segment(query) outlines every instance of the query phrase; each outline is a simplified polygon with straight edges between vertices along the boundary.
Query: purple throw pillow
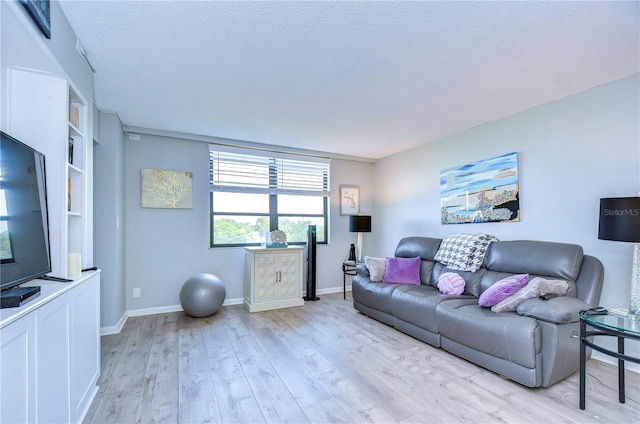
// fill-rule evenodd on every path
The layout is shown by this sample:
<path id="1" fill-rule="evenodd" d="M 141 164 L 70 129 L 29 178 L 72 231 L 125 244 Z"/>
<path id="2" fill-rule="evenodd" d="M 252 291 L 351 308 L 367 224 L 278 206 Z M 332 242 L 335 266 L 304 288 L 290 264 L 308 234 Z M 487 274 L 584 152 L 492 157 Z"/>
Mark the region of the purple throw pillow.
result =
<path id="1" fill-rule="evenodd" d="M 385 260 L 385 272 L 383 282 L 388 283 L 412 284 L 421 285 L 420 274 L 421 257 L 411 258 L 405 258 L 387 257 Z"/>
<path id="2" fill-rule="evenodd" d="M 495 283 L 481 294 L 478 301 L 479 305 L 485 307 L 490 307 L 505 299 L 516 292 L 527 284 L 529 275 L 527 274 L 520 274 L 507 277 Z"/>
<path id="3" fill-rule="evenodd" d="M 449 272 L 441 274 L 438 280 L 438 288 L 441 293 L 449 295 L 460 295 L 463 293 L 466 283 L 464 279 L 456 273 Z"/>

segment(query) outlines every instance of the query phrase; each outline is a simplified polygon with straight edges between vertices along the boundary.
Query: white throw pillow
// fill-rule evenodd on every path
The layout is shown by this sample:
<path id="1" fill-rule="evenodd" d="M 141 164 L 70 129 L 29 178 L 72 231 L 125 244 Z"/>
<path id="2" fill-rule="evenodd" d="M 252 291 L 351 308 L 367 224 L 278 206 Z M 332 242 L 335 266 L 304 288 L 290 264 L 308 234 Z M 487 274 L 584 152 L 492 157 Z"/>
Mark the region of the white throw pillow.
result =
<path id="1" fill-rule="evenodd" d="M 373 282 L 382 282 L 385 274 L 385 258 L 381 258 L 365 256 L 364 261 L 370 275 L 370 280 Z"/>

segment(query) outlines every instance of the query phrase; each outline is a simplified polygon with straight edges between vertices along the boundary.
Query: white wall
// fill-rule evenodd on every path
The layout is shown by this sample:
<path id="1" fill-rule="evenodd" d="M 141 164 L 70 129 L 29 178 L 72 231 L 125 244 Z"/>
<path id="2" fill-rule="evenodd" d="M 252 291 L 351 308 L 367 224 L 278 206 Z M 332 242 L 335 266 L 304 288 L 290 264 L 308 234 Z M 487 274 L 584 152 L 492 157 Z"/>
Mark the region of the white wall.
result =
<path id="1" fill-rule="evenodd" d="M 209 248 L 209 219 L 208 146 L 205 142 L 142 134 L 139 141 L 125 139 L 126 269 L 126 310 L 141 313 L 166 310 L 179 306 L 179 292 L 182 285 L 189 277 L 202 272 L 214 273 L 226 283 L 227 301 L 240 301 L 244 295 L 244 248 Z M 341 263 L 347 253 L 350 244 L 356 242 L 356 234 L 348 232 L 348 217 L 339 215 L 339 184 L 358 184 L 361 188 L 361 214 L 370 214 L 372 210 L 372 185 L 373 165 L 368 163 L 334 159 L 331 164 L 330 245 L 318 245 L 317 256 L 317 293 L 342 290 L 342 278 Z M 140 202 L 140 170 L 147 168 L 193 171 L 194 209 L 158 209 L 142 208 Z M 141 295 L 138 299 L 132 296 L 134 288 L 141 288 Z M 111 317 L 109 322 L 103 322 L 102 327 L 116 325 Z M 369 236 L 365 235 L 365 253 Z"/>
<path id="2" fill-rule="evenodd" d="M 118 116 L 114 114 L 98 113 L 99 130 L 98 137 L 100 143 L 94 146 L 94 171 L 96 176 L 94 187 L 94 217 L 95 221 L 94 236 L 94 257 L 95 265 L 101 268 L 101 327 L 116 327 L 121 324 L 126 310 L 125 287 L 125 273 L 126 253 L 125 248 L 124 161 L 125 136 Z M 118 332 L 116 329 L 107 332 Z"/>
<path id="3" fill-rule="evenodd" d="M 93 104 L 93 72 L 85 59 L 78 54 L 75 48 L 77 38 L 57 1 L 50 2 L 51 22 L 51 39 L 46 39 L 23 7 L 16 1 L 2 1 L 1 15 L 3 15 L 1 45 L 3 67 L 19 67 L 50 73 L 54 76 L 60 77 L 71 82 L 87 101 L 89 105 Z M 1 87 L 6 90 L 4 78 Z M 7 110 L 3 110 L 3 118 Z"/>
<path id="4" fill-rule="evenodd" d="M 86 99 L 89 105 L 93 105 L 93 72 L 85 58 L 79 55 L 76 49 L 76 45 L 77 37 L 70 25 L 62 9 L 57 1 L 50 1 L 51 27 L 51 39 L 43 38 L 44 43 L 67 73 L 70 79 Z"/>
<path id="5" fill-rule="evenodd" d="M 640 190 L 640 127 L 639 74 L 596 87 L 469 130 L 381 160 L 375 165 L 374 235 L 376 255 L 391 255 L 399 239 L 405 236 L 418 235 L 441 237 L 455 233 L 486 232 L 505 240 L 516 239 L 546 240 L 573 243 L 583 246 L 585 253 L 599 258 L 605 265 L 605 278 L 601 304 L 606 307 L 628 307 L 632 254 L 632 244 L 597 239 L 599 202 L 600 197 L 636 196 Z M 444 169 L 508 153 L 518 151 L 521 221 L 516 223 L 500 223 L 441 225 L 440 220 L 439 172 Z"/>

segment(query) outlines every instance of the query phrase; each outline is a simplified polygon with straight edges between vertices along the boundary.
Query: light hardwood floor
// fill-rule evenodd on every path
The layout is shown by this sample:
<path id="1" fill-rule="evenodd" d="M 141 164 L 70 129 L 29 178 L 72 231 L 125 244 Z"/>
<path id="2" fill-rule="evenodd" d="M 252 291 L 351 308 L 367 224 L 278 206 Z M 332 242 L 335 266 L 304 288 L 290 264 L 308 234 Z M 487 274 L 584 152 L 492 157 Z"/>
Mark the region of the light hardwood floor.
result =
<path id="1" fill-rule="evenodd" d="M 349 423 L 354 422 L 399 423 L 640 423 L 640 375 L 627 371 L 627 402 L 621 405 L 617 399 L 617 372 L 615 367 L 593 360 L 588 363 L 591 384 L 585 412 L 578 408 L 578 373 L 547 389 L 529 389 L 399 332 L 355 311 L 351 299 L 343 300 L 341 294 L 323 295 L 318 302 L 308 302 L 302 307 L 250 314 L 241 306 L 224 307 L 213 317 L 194 319 L 179 312 L 130 318 L 120 334 L 102 337 L 102 372 L 99 391 L 85 419 L 85 423 L 207 423 L 211 422 L 234 423 L 282 422 L 297 423 Z"/>

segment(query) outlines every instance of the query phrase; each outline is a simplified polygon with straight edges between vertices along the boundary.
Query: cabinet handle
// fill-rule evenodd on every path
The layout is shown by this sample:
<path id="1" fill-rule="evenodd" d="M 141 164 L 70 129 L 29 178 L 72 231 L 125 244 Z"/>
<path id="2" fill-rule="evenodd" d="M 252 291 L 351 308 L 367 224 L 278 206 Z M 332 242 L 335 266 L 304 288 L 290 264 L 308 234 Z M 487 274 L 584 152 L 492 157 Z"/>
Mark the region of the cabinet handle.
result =
<path id="1" fill-rule="evenodd" d="M 278 282 L 281 282 L 281 271 L 278 271 Z"/>

